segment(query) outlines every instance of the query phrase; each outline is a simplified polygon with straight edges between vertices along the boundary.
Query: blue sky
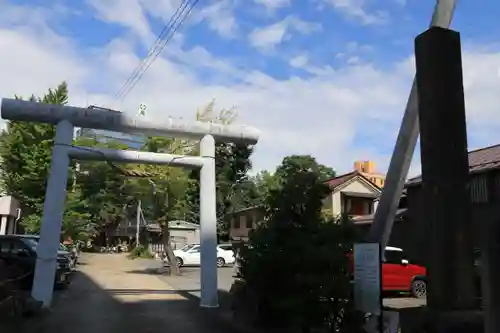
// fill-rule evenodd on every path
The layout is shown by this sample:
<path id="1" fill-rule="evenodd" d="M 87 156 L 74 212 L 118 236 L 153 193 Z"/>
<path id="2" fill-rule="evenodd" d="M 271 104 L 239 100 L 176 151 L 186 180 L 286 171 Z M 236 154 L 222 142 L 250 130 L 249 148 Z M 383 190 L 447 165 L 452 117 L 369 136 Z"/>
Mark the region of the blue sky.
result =
<path id="1" fill-rule="evenodd" d="M 115 101 L 113 96 L 138 63 L 179 4 L 180 0 L 57 0 L 49 2 L 38 0 L 0 0 L 0 45 L 4 44 L 0 62 L 0 69 L 4 74 L 0 79 L 0 96 L 10 96 L 14 93 L 41 93 L 64 79 L 69 82 L 72 105 L 96 104 L 113 106 L 133 114 L 140 103 L 148 104 L 148 117 L 158 120 L 174 117 L 193 119 L 195 110 L 215 98 L 219 108 L 238 107 L 238 121 L 260 128 L 263 134 L 254 158 L 255 169 L 272 169 L 287 154 L 310 154 L 340 171 L 348 171 L 355 159 L 375 159 L 381 172 L 385 172 L 414 74 L 412 58 L 413 38 L 427 28 L 435 2 L 427 0 L 216 0 L 200 0 L 191 15 L 144 77 L 125 98 Z M 471 148 L 500 142 L 500 117 L 497 113 L 500 65 L 500 25 L 496 18 L 500 5 L 497 1 L 459 1 L 452 27 L 462 34 L 466 100 L 469 124 L 469 141 Z M 412 171 L 418 172 L 418 157 Z"/>

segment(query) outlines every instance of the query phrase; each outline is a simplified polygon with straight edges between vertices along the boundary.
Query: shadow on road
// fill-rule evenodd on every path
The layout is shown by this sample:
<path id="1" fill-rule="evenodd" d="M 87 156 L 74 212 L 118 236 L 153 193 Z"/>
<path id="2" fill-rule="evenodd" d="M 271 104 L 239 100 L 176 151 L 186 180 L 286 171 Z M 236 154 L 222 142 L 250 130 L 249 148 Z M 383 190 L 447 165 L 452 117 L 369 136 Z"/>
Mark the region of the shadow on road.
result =
<path id="1" fill-rule="evenodd" d="M 164 274 L 156 268 L 145 268 L 147 269 L 142 269 L 126 271 L 126 273 L 133 274 L 138 274 L 155 275 L 159 275 Z"/>
<path id="2" fill-rule="evenodd" d="M 75 276 L 72 284 L 68 290 L 58 293 L 55 297 L 51 311 L 39 316 L 26 320 L 18 325 L 13 329 L 4 330 L 0 324 L 0 332 L 49 333 L 55 332 L 60 333 L 154 333 L 175 332 L 206 333 L 233 332 L 231 327 L 222 322 L 214 321 L 214 317 L 210 312 L 200 308 L 198 301 L 189 294 L 190 290 L 186 290 L 178 293 L 171 290 L 149 289 L 103 289 L 84 273 L 75 272 Z"/>

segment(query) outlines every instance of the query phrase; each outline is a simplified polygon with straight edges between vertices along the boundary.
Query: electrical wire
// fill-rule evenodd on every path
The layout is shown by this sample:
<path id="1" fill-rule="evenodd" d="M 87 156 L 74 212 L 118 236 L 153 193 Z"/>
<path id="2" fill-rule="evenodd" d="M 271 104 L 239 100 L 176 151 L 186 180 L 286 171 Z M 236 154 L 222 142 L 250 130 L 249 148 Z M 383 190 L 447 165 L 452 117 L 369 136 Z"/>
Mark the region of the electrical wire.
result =
<path id="1" fill-rule="evenodd" d="M 118 100 L 124 91 L 132 81 L 144 67 L 148 59 L 152 56 L 154 52 L 159 46 L 164 37 L 172 23 L 172 22 L 178 15 L 180 11 L 186 3 L 186 0 L 183 1 L 179 6 L 170 19 L 164 27 L 151 47 L 149 48 L 147 56 L 141 62 L 134 70 L 122 86 L 115 96 Z"/>
<path id="2" fill-rule="evenodd" d="M 142 78 L 145 73 L 162 52 L 165 47 L 172 38 L 179 28 L 185 21 L 187 17 L 188 17 L 199 0 L 184 0 L 169 21 L 162 30 L 156 41 L 150 49 L 146 57 L 127 79 L 115 96 L 115 100 L 117 101 L 126 97 Z"/>

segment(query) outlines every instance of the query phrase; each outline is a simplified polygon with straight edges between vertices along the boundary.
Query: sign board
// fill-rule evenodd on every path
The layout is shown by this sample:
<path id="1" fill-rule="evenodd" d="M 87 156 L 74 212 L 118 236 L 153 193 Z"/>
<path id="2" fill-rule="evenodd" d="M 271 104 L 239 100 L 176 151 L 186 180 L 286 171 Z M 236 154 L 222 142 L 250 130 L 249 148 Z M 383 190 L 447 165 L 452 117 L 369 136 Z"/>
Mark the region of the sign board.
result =
<path id="1" fill-rule="evenodd" d="M 379 243 L 356 243 L 354 247 L 354 297 L 356 309 L 363 312 L 381 316 L 382 311 L 381 286 L 381 254 Z"/>

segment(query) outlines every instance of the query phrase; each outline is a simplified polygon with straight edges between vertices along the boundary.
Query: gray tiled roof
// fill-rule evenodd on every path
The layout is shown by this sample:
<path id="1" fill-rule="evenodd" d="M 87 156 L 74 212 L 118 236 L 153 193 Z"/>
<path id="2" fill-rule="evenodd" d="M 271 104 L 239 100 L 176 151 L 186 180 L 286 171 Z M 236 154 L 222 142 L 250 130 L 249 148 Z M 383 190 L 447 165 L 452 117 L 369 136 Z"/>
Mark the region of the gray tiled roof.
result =
<path id="1" fill-rule="evenodd" d="M 480 173 L 500 168 L 500 144 L 491 146 L 475 150 L 469 152 L 469 167 L 470 173 Z M 422 180 L 421 176 L 417 176 L 408 180 L 404 186 L 412 186 L 420 184 Z"/>

